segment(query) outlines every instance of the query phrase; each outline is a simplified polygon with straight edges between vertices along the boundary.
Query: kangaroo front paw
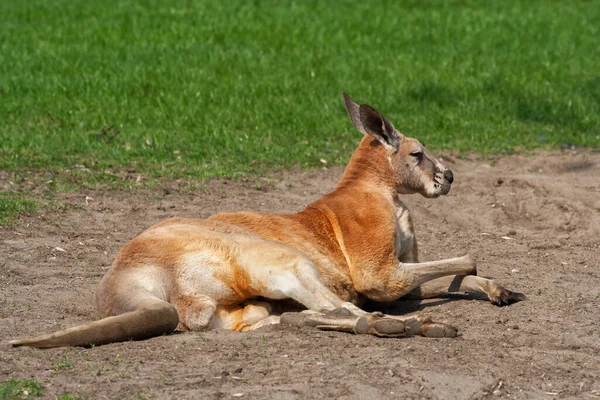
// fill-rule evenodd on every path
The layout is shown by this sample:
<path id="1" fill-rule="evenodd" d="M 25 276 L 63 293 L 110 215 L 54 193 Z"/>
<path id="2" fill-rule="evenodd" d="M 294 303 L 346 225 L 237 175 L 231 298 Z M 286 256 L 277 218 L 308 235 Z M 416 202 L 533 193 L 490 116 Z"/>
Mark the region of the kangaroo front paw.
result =
<path id="1" fill-rule="evenodd" d="M 493 291 L 489 298 L 492 304 L 499 306 L 504 306 L 513 303 L 521 301 L 528 300 L 525 294 L 518 292 L 514 292 L 504 288 L 498 285 Z"/>

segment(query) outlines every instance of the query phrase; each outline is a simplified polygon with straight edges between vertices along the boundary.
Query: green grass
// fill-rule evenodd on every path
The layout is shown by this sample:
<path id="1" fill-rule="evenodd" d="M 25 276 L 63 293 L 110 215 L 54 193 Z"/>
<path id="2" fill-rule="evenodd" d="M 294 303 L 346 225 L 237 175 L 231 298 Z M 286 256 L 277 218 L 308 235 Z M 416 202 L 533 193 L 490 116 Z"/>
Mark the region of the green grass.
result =
<path id="1" fill-rule="evenodd" d="M 20 194 L 13 192 L 8 192 L 0 191 L 0 226 L 3 225 L 12 223 L 21 214 L 34 212 L 39 208 L 39 204 L 34 200 L 24 197 Z"/>
<path id="2" fill-rule="evenodd" d="M 600 145 L 600 8 L 595 1 L 504 0 L 440 1 L 330 1 L 314 0 L 161 1 L 3 0 L 0 9 L 0 169 L 73 170 L 84 166 L 95 171 L 133 169 L 151 174 L 198 178 L 238 174 L 294 165 L 315 167 L 323 157 L 331 165 L 345 162 L 359 139 L 342 109 L 341 91 L 347 91 L 357 102 L 368 102 L 385 113 L 401 131 L 424 141 L 430 148 L 493 153 L 562 145 L 593 146 Z M 98 133 L 110 125 L 114 129 L 104 135 Z"/>
<path id="3" fill-rule="evenodd" d="M 54 364 L 52 369 L 55 371 L 59 371 L 68 370 L 74 369 L 74 366 L 71 361 L 68 350 L 67 352 L 66 350 L 64 357 L 63 358 L 59 360 Z"/>
<path id="4" fill-rule="evenodd" d="M 22 380 L 10 379 L 12 380 L 0 382 L 0 399 L 5 400 L 26 399 L 36 397 L 41 397 L 43 394 L 43 387 L 37 382 L 33 380 Z"/>

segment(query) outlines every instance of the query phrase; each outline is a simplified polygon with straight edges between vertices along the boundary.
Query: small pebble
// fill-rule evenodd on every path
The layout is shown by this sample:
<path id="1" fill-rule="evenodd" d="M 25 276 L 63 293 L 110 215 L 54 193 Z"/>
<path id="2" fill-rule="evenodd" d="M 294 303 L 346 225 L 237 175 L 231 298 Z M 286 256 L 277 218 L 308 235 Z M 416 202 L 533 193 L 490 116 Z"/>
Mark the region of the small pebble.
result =
<path id="1" fill-rule="evenodd" d="M 515 268 L 511 270 L 511 273 L 519 273 L 520 271 L 520 269 L 517 269 Z"/>
<path id="2" fill-rule="evenodd" d="M 510 229 L 508 232 L 509 235 L 513 236 L 517 234 L 517 231 L 513 229 Z"/>

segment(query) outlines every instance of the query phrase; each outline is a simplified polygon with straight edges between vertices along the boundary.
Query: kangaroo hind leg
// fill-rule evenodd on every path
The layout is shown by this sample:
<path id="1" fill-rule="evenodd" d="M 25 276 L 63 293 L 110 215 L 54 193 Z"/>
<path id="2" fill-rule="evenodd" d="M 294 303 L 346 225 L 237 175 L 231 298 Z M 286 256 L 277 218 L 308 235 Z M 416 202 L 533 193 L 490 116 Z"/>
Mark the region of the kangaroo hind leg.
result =
<path id="1" fill-rule="evenodd" d="M 357 316 L 347 309 L 341 308 L 336 310 L 320 312 L 309 311 L 284 313 L 281 317 L 281 323 L 290 325 L 315 327 L 322 330 L 329 330 L 373 335 L 381 337 L 405 337 L 417 335 L 428 337 L 456 337 L 458 332 L 456 328 L 447 324 L 432 322 L 428 316 L 418 315 L 405 317 L 401 316 L 384 315 L 378 312 Z"/>
<path id="2" fill-rule="evenodd" d="M 290 298 L 298 302 L 310 310 L 331 310 L 342 306 L 344 302 L 324 285 L 321 281 L 317 270 L 312 261 L 296 250 L 276 242 L 265 241 L 259 244 L 255 243 L 243 249 L 245 255 L 244 266 L 251 281 L 258 283 L 252 286 L 256 295 L 264 298 L 278 300 Z"/>
<path id="3" fill-rule="evenodd" d="M 419 299 L 432 298 L 451 293 L 466 292 L 481 294 L 487 296 L 490 301 L 496 305 L 501 306 L 528 299 L 523 293 L 509 290 L 492 280 L 476 276 L 463 276 L 457 275 L 455 276 L 448 276 L 435 279 L 424 283 L 407 294 L 405 298 Z"/>

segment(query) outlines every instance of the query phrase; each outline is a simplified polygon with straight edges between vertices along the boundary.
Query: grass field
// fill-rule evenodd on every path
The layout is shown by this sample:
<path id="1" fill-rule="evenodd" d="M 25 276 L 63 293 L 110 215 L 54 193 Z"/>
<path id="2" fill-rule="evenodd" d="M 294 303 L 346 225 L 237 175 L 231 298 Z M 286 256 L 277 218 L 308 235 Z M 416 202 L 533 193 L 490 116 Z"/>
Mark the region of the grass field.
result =
<path id="1" fill-rule="evenodd" d="M 20 380 L 12 379 L 8 381 L 0 381 L 0 399 L 14 400 L 41 397 L 43 394 L 43 387 L 37 382 L 33 380 Z"/>
<path id="2" fill-rule="evenodd" d="M 38 209 L 38 205 L 36 201 L 31 199 L 25 198 L 21 195 L 16 193 L 5 191 L 0 191 L 0 226 L 12 222 L 15 217 L 22 213 L 30 213 L 35 211 Z"/>
<path id="3" fill-rule="evenodd" d="M 0 8 L 0 170 L 60 170 L 85 167 L 99 172 L 133 166 L 150 174 L 198 178 L 239 174 L 294 165 L 315 166 L 323 158 L 330 164 L 344 163 L 360 138 L 345 116 L 341 94 L 345 90 L 359 102 L 369 102 L 387 115 L 401 131 L 419 138 L 431 148 L 494 153 L 560 145 L 593 146 L 600 145 L 600 9 L 595 1 L 335 1 L 160 1 L 4 0 Z M 112 129 L 104 135 L 99 132 L 112 125 Z"/>

